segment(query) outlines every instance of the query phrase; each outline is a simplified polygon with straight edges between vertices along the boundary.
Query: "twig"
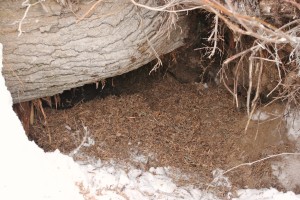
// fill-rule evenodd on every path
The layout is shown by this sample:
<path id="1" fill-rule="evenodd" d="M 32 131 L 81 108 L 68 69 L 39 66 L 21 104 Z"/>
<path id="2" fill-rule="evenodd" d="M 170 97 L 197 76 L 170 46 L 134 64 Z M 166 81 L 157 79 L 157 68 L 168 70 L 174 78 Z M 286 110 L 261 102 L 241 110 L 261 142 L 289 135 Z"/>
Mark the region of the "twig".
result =
<path id="1" fill-rule="evenodd" d="M 300 153 L 289 153 L 285 152 L 283 153 L 271 155 L 266 157 L 252 162 L 244 163 L 240 164 L 229 169 L 221 173 L 211 181 L 211 183 L 215 182 L 217 180 L 222 176 L 238 168 L 245 166 L 251 166 L 257 163 L 262 162 L 269 159 L 281 156 L 285 156 L 292 155 L 300 156 Z M 206 190 L 210 189 L 209 188 L 212 184 L 209 184 Z"/>
<path id="2" fill-rule="evenodd" d="M 234 55 L 235 56 L 231 56 L 231 57 L 226 59 L 223 63 L 223 64 L 227 64 L 236 59 L 239 57 L 240 57 L 245 54 L 249 52 L 253 51 L 259 48 L 259 45 L 254 45 L 256 46 L 252 46 L 252 47 L 241 52 Z"/>
<path id="3" fill-rule="evenodd" d="M 300 10 L 300 4 L 294 1 L 290 0 L 283 0 L 295 6 Z"/>
<path id="4" fill-rule="evenodd" d="M 93 4 L 89 10 L 81 17 L 75 22 L 77 23 L 81 21 L 87 17 L 90 13 L 96 9 L 96 5 L 97 7 L 99 3 L 100 4 L 103 0 L 98 0 L 97 2 Z"/>
<path id="5" fill-rule="evenodd" d="M 21 4 L 23 5 L 21 6 L 27 6 L 26 10 L 21 20 L 20 20 L 18 28 L 18 33 L 19 31 L 18 37 L 20 37 L 22 33 L 22 24 L 27 15 L 27 14 L 29 10 L 32 5 L 33 4 L 28 3 L 29 0 L 27 0 Z"/>
<path id="6" fill-rule="evenodd" d="M 182 4 L 183 2 L 178 1 L 177 3 L 176 0 L 173 0 L 163 6 L 153 7 L 138 3 L 134 0 L 130 0 L 133 4 L 139 7 L 141 7 L 149 10 L 163 12 L 172 12 L 170 13 L 184 12 L 198 9 L 206 7 L 204 6 L 195 6 L 190 8 L 182 9 L 173 9 L 169 10 L 169 8 L 174 7 L 174 6 Z"/>
<path id="7" fill-rule="evenodd" d="M 212 37 L 213 36 L 214 36 L 213 43 L 213 45 L 214 43 L 213 48 L 209 56 L 207 57 L 210 58 L 215 54 L 215 52 L 217 47 L 217 43 L 218 39 L 217 41 L 218 31 L 218 20 L 219 18 L 216 14 L 215 16 L 215 24 L 214 29 L 211 34 L 209 38 L 208 37 L 208 41 L 211 41 Z"/>
<path id="8" fill-rule="evenodd" d="M 80 145 L 70 153 L 69 154 L 70 157 L 72 157 L 79 152 L 80 148 L 83 146 L 84 146 L 85 143 L 88 138 L 89 132 L 87 129 L 87 128 L 82 122 L 82 124 L 84 131 L 84 136 L 82 140 Z"/>
<path id="9" fill-rule="evenodd" d="M 249 61 L 249 73 L 248 71 L 249 75 L 248 73 L 249 78 L 249 82 L 247 94 L 247 104 L 246 102 L 247 108 L 247 113 L 249 117 L 250 114 L 250 102 L 252 87 L 252 82 L 253 74 L 252 76 L 253 70 L 253 58 L 252 60 L 250 56 Z"/>
<path id="10" fill-rule="evenodd" d="M 145 32 L 143 19 L 141 15 L 140 15 L 138 11 L 137 10 L 137 14 L 140 19 L 141 29 L 141 30 L 143 33 L 149 46 L 152 51 L 154 55 L 157 59 L 157 63 L 154 66 L 150 71 L 149 74 L 150 74 L 162 65 L 162 62 L 159 56 L 159 55 L 153 46 L 146 32 Z M 160 26 L 159 32 L 161 31 L 161 27 Z"/>
<path id="11" fill-rule="evenodd" d="M 273 158 L 281 156 L 292 155 L 300 156 L 300 153 L 289 153 L 285 152 L 283 153 L 271 155 L 266 157 L 252 162 L 244 163 L 241 164 L 231 168 L 227 170 L 223 173 L 221 174 L 223 175 L 227 174 L 227 173 L 236 169 L 243 166 L 250 166 L 257 163 Z"/>
<path id="12" fill-rule="evenodd" d="M 28 2 L 30 1 L 29 0 L 25 0 L 22 4 L 23 7 L 27 7 L 26 8 L 25 12 L 22 18 L 19 23 L 18 30 L 19 34 L 18 35 L 19 38 L 23 32 L 22 30 L 22 26 L 23 22 L 27 15 L 32 5 L 33 6 L 39 3 L 43 4 L 41 3 L 44 1 L 46 0 L 40 0 L 32 4 Z"/>

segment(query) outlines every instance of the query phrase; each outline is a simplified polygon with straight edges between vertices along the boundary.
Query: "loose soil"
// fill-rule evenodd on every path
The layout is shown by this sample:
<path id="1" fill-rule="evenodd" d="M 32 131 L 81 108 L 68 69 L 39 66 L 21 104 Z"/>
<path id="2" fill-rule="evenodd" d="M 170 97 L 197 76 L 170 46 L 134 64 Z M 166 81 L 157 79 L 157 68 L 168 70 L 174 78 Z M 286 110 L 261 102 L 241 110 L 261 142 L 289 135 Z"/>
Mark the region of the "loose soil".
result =
<path id="1" fill-rule="evenodd" d="M 251 121 L 247 132 L 244 131 L 247 120 L 246 114 L 243 110 L 236 110 L 232 97 L 223 86 L 211 83 L 207 89 L 200 83 L 182 83 L 165 71 L 155 72 L 148 76 L 149 68 L 138 70 L 114 79 L 114 85 L 118 91 L 118 95 L 112 95 L 105 98 L 97 98 L 84 103 L 79 103 L 69 109 L 59 110 L 48 108 L 44 109 L 47 119 L 47 127 L 44 120 L 36 120 L 28 136 L 46 151 L 53 151 L 57 148 L 66 155 L 79 146 L 84 136 L 84 125 L 88 129 L 90 136 L 95 142 L 94 146 L 80 148 L 80 151 L 86 155 L 104 160 L 113 159 L 130 163 L 146 170 L 150 167 L 163 166 L 172 166 L 180 169 L 185 173 L 194 175 L 186 182 L 205 188 L 213 180 L 212 171 L 218 168 L 225 170 L 243 163 L 250 162 L 263 158 L 269 155 L 284 152 L 293 152 L 295 148 L 285 135 L 285 124 L 281 119 L 275 117 L 271 120 L 261 122 L 257 121 Z M 240 188 L 263 188 L 274 187 L 282 191 L 284 189 L 272 174 L 270 159 L 251 166 L 244 166 L 236 169 L 226 174 L 232 183 L 233 189 Z M 282 106 L 274 104 L 266 108 L 265 112 L 280 112 Z M 135 157 L 144 156 L 145 160 L 141 162 L 136 162 Z M 211 188 L 222 192 L 227 188 Z M 281 159 L 276 157 L 272 161 Z"/>

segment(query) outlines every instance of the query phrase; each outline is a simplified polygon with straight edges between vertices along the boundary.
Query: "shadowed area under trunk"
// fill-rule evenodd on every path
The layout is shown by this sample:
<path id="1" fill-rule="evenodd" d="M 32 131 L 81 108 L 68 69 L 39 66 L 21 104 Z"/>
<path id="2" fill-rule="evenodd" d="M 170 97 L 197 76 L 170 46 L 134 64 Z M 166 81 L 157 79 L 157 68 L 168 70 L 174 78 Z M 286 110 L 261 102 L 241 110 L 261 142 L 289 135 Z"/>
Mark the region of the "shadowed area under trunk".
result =
<path id="1" fill-rule="evenodd" d="M 111 77 L 125 73 L 141 66 L 156 58 L 155 54 L 160 55 L 167 53 L 183 45 L 188 33 L 187 17 L 173 18 L 172 14 L 151 11 L 146 9 L 137 8 L 129 1 L 103 1 L 92 9 L 93 4 L 88 1 L 80 1 L 80 5 L 73 6 L 74 13 L 70 12 L 70 8 L 61 6 L 55 1 L 49 1 L 30 6 L 27 14 L 20 26 L 20 21 L 24 15 L 26 7 L 22 7 L 20 1 L 0 1 L 0 8 L 0 41 L 4 46 L 4 66 L 3 73 L 8 87 L 15 103 L 26 101 L 42 97 L 55 95 L 68 89 L 99 81 Z M 180 27 L 169 27 L 174 19 Z M 18 38 L 18 30 L 21 28 L 23 32 Z M 87 14 L 86 18 L 80 19 Z"/>

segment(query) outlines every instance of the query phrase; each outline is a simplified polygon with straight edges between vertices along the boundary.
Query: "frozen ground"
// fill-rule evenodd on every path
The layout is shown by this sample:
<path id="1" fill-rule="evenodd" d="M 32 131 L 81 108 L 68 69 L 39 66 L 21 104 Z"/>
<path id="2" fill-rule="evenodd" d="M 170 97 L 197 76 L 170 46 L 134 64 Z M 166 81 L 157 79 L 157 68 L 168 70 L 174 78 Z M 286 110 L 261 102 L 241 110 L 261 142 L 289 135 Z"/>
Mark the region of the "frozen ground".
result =
<path id="1" fill-rule="evenodd" d="M 130 166 L 122 165 L 112 161 L 108 163 L 103 163 L 99 160 L 93 160 L 89 163 L 75 163 L 71 157 L 63 155 L 58 151 L 51 153 L 45 153 L 32 142 L 28 141 L 21 124 L 16 115 L 12 109 L 12 100 L 10 94 L 7 90 L 5 85 L 4 78 L 0 75 L 0 92 L 1 96 L 0 101 L 0 155 L 1 159 L 0 176 L 0 199 L 10 200 L 21 199 L 41 200 L 45 199 L 62 200 L 70 199 L 74 200 L 85 199 L 113 199 L 118 200 L 129 199 L 133 200 L 138 199 L 167 199 L 171 200 L 180 199 L 218 199 L 213 193 L 207 193 L 191 186 L 180 186 L 176 185 L 172 178 L 174 169 L 164 167 L 150 168 L 147 172 Z M 292 192 L 282 193 L 272 188 L 268 189 L 254 190 L 238 190 L 239 198 L 235 198 L 236 200 L 241 199 L 300 199 L 300 195 L 296 195 Z M 2 69 L 2 46 L 0 43 L 0 69 Z M 177 175 L 181 172 L 176 171 Z"/>

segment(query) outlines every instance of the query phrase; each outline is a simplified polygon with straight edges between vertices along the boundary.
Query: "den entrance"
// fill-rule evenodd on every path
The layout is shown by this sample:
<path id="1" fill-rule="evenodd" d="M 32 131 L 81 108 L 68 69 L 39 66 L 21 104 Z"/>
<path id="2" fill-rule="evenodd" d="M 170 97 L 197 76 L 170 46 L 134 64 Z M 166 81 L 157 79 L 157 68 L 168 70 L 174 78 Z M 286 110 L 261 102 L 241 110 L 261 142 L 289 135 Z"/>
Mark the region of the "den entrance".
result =
<path id="1" fill-rule="evenodd" d="M 168 166 L 177 168 L 186 173 L 191 175 L 185 182 L 204 189 L 213 189 L 221 195 L 227 193 L 229 189 L 228 185 L 213 185 L 213 175 L 218 169 L 227 170 L 239 165 L 255 161 L 270 155 L 286 152 L 295 152 L 295 146 L 286 136 L 286 126 L 282 116 L 285 105 L 279 102 L 273 102 L 269 105 L 273 97 L 279 94 L 272 90 L 277 87 L 278 71 L 285 75 L 286 83 L 291 78 L 295 63 L 290 63 L 289 68 L 284 71 L 271 62 L 267 51 L 259 51 L 251 57 L 260 56 L 263 61 L 259 60 L 257 69 L 259 75 L 249 76 L 248 55 L 221 68 L 225 59 L 251 48 L 255 43 L 254 39 L 247 36 L 241 37 L 239 49 L 235 46 L 232 32 L 224 26 L 223 42 L 218 43 L 218 52 L 212 57 L 206 54 L 208 45 L 207 40 L 210 34 L 213 18 L 207 20 L 206 24 L 199 24 L 197 19 L 202 18 L 196 13 L 193 29 L 194 34 L 186 46 L 162 56 L 163 66 L 153 71 L 154 61 L 132 72 L 69 90 L 54 96 L 32 101 L 30 109 L 36 107 L 35 115 L 22 119 L 26 121 L 25 128 L 29 139 L 34 141 L 43 149 L 48 152 L 58 149 L 65 154 L 72 155 L 75 160 L 84 160 L 90 157 L 108 161 L 113 160 L 129 163 L 146 171 L 151 167 Z M 270 159 L 247 166 L 243 166 L 226 173 L 232 184 L 230 189 L 249 188 L 268 188 L 273 187 L 282 191 L 286 189 L 273 174 Z M 256 112 L 251 113 L 251 120 L 249 120 L 249 102 L 255 102 Z M 282 47 L 283 54 L 281 58 L 282 63 L 288 63 L 288 55 L 286 49 Z M 260 118 L 260 111 L 271 117 L 267 119 Z M 283 86 L 282 95 L 291 88 Z M 86 141 L 88 145 L 82 145 L 82 141 Z M 249 82 L 248 77 L 254 78 Z M 300 192 L 297 188 L 293 192 Z M 274 96 L 268 96 L 273 92 Z"/>
<path id="2" fill-rule="evenodd" d="M 246 107 L 237 108 L 233 98 L 224 85 L 218 82 L 217 75 L 214 71 L 217 67 L 212 65 L 205 75 L 199 76 L 201 69 L 188 67 L 194 65 L 194 60 L 199 56 L 197 52 L 190 49 L 188 54 L 185 47 L 184 52 L 180 50 L 165 57 L 166 64 L 158 70 L 149 74 L 153 66 L 153 62 L 139 69 L 123 75 L 109 79 L 99 85 L 93 84 L 67 91 L 60 95 L 60 104 L 50 106 L 43 100 L 44 114 L 37 115 L 34 123 L 29 130 L 28 136 L 46 151 L 53 151 L 58 149 L 65 154 L 69 154 L 76 149 L 87 135 L 93 140 L 91 145 L 82 147 L 79 153 L 74 155 L 75 159 L 84 160 L 86 155 L 103 160 L 113 159 L 122 162 L 128 162 L 147 171 L 150 167 L 167 166 L 176 167 L 188 174 L 192 174 L 193 178 L 186 180 L 187 183 L 206 188 L 203 179 L 208 185 L 212 180 L 212 170 L 221 169 L 225 170 L 243 163 L 254 161 L 271 154 L 294 150 L 294 145 L 286 138 L 284 122 L 274 114 L 283 110 L 283 106 L 279 104 L 274 104 L 268 107 L 263 111 L 276 117 L 266 121 L 251 120 L 246 133 L 245 128 L 248 121 Z M 284 191 L 282 186 L 273 175 L 270 162 L 266 161 L 254 165 L 239 168 L 227 174 L 235 188 L 263 188 L 274 187 Z M 216 189 L 221 192 L 228 190 L 224 185 Z"/>

